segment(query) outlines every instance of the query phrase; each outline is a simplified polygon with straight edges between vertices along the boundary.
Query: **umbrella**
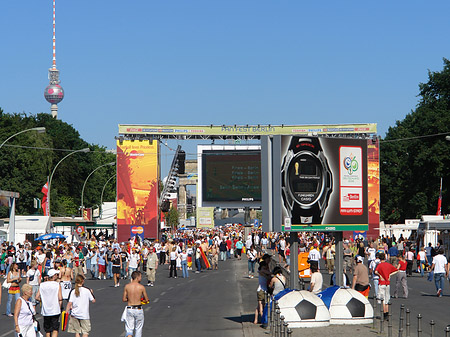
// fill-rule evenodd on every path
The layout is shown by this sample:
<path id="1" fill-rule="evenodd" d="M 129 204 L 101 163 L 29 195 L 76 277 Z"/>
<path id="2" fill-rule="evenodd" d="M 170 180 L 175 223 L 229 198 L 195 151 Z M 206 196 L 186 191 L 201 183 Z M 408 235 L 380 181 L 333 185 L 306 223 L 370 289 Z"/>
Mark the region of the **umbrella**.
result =
<path id="1" fill-rule="evenodd" d="M 48 233 L 50 234 L 46 234 L 42 235 L 35 239 L 35 241 L 41 241 L 54 239 L 65 238 L 63 239 L 67 238 L 63 235 L 58 233 Z"/>

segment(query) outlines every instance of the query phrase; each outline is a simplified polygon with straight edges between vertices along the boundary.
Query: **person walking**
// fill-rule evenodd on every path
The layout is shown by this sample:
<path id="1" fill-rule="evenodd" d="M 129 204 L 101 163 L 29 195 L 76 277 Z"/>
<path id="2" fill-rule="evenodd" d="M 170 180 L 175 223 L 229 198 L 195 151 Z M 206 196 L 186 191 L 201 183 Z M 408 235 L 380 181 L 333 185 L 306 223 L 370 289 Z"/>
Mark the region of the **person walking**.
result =
<path id="1" fill-rule="evenodd" d="M 36 332 L 34 326 L 34 315 L 36 314 L 35 309 L 33 303 L 29 301 L 32 295 L 33 291 L 33 287 L 29 284 L 24 284 L 21 289 L 22 295 L 15 303 L 14 315 L 15 329 L 16 336 L 25 337 L 36 337 Z"/>
<path id="2" fill-rule="evenodd" d="M 158 257 L 156 253 L 156 249 L 151 247 L 150 248 L 150 252 L 147 257 L 146 271 L 148 280 L 148 282 L 147 286 L 154 286 L 154 284 L 156 276 L 156 271 L 158 267 L 159 261 Z"/>
<path id="3" fill-rule="evenodd" d="M 144 323 L 144 312 L 142 308 L 141 300 L 142 298 L 146 304 L 149 300 L 144 286 L 140 284 L 142 278 L 142 274 L 138 271 L 134 271 L 131 276 L 131 282 L 127 284 L 124 288 L 122 300 L 127 303 L 123 317 L 125 321 L 125 333 L 126 337 L 141 337 Z"/>
<path id="4" fill-rule="evenodd" d="M 92 290 L 84 287 L 85 276 L 78 274 L 75 280 L 75 289 L 70 292 L 68 303 L 66 307 L 66 312 L 70 312 L 70 316 L 67 331 L 69 333 L 75 333 L 75 337 L 87 337 L 91 329 L 89 308 L 90 302 L 95 303 L 95 298 Z"/>
<path id="5" fill-rule="evenodd" d="M 363 264 L 364 260 L 363 256 L 357 255 L 356 258 L 356 265 L 354 269 L 353 276 L 352 289 L 353 289 L 363 294 L 367 299 L 369 294 L 370 289 L 369 276 L 369 272 L 367 267 Z"/>
<path id="6" fill-rule="evenodd" d="M 408 263 L 405 261 L 405 257 L 403 255 L 399 255 L 399 259 L 397 268 L 399 272 L 398 272 L 396 280 L 396 285 L 394 293 L 394 297 L 398 299 L 399 290 L 401 287 L 403 291 L 404 299 L 408 297 L 407 274 Z"/>
<path id="7" fill-rule="evenodd" d="M 14 303 L 19 299 L 20 295 L 20 288 L 19 286 L 21 281 L 21 277 L 20 272 L 18 266 L 18 264 L 13 262 L 9 271 L 7 275 L 7 283 L 11 284 L 8 290 L 8 296 L 6 310 L 6 315 L 9 317 L 13 317 L 13 315 L 11 311 L 11 307 L 13 299 L 14 297 Z"/>
<path id="8" fill-rule="evenodd" d="M 248 262 L 248 276 L 249 278 L 253 278 L 254 277 L 256 260 L 257 260 L 257 252 L 253 245 L 252 244 L 250 248 L 247 252 Z"/>
<path id="9" fill-rule="evenodd" d="M 118 253 L 118 249 L 114 247 L 113 253 L 111 257 L 112 266 L 112 270 L 114 281 L 114 287 L 116 287 L 120 286 L 120 275 L 122 267 L 122 258 L 120 254 Z"/>
<path id="10" fill-rule="evenodd" d="M 444 255 L 444 247 L 440 246 L 436 254 L 433 258 L 431 267 L 431 271 L 434 271 L 434 279 L 437 292 L 437 297 L 442 297 L 444 285 L 444 281 L 448 276 L 449 271 L 449 267 L 447 259 Z"/>
<path id="11" fill-rule="evenodd" d="M 422 277 L 424 276 L 424 272 L 426 261 L 426 256 L 425 252 L 424 247 L 421 247 L 421 248 L 417 256 L 417 261 L 418 263 L 421 276 Z"/>
<path id="12" fill-rule="evenodd" d="M 48 277 L 48 281 L 41 283 L 37 294 L 36 299 L 41 301 L 41 314 L 44 318 L 44 330 L 46 334 L 46 337 L 57 337 L 59 330 L 59 320 L 61 312 L 62 298 L 62 294 L 60 285 L 57 281 L 58 276 L 59 272 L 54 269 L 50 269 L 47 273 Z"/>
<path id="13" fill-rule="evenodd" d="M 414 252 L 409 248 L 408 247 L 406 254 L 406 259 L 407 265 L 406 272 L 407 276 L 412 276 L 412 272 L 414 259 Z"/>
<path id="14" fill-rule="evenodd" d="M 31 262 L 31 267 L 28 271 L 26 275 L 27 277 L 27 284 L 30 284 L 32 287 L 32 291 L 31 302 L 35 305 L 37 304 L 36 297 L 36 295 L 39 289 L 39 286 L 41 282 L 41 274 L 39 270 L 38 271 L 38 266 L 37 262 L 34 260 L 32 261 Z"/>
<path id="15" fill-rule="evenodd" d="M 180 255 L 181 261 L 182 270 L 182 274 L 183 278 L 187 278 L 189 277 L 187 263 L 187 257 L 188 255 L 185 249 L 184 248 Z"/>
<path id="16" fill-rule="evenodd" d="M 177 275 L 176 262 L 178 255 L 176 246 L 173 246 L 171 250 L 169 255 L 170 261 L 170 271 L 169 278 L 173 278 L 171 277 L 177 278 Z"/>
<path id="17" fill-rule="evenodd" d="M 379 275 L 379 290 L 378 292 L 379 296 L 379 300 L 384 301 L 383 305 L 384 317 L 386 320 L 388 316 L 390 297 L 390 277 L 398 272 L 398 269 L 388 262 L 385 261 L 386 259 L 385 253 L 379 253 L 380 261 L 381 261 L 377 266 L 375 270 L 375 274 Z"/>

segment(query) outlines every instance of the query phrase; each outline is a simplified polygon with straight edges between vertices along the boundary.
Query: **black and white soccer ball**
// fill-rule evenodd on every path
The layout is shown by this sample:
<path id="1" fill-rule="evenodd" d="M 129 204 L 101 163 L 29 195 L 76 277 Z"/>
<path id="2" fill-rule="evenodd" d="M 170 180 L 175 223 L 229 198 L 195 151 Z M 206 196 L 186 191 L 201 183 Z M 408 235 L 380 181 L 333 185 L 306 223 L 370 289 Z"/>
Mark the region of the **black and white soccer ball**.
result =
<path id="1" fill-rule="evenodd" d="M 285 317 L 285 322 L 287 322 L 291 328 L 310 327 L 317 327 L 328 326 L 330 323 L 330 315 L 328 309 L 320 298 L 308 291 L 292 291 L 281 297 L 278 301 L 281 313 L 281 315 Z"/>
<path id="2" fill-rule="evenodd" d="M 334 294 L 331 300 L 329 311 L 330 313 L 330 324 L 361 324 L 372 323 L 374 313 L 373 308 L 367 298 L 356 290 L 345 288 L 339 288 Z"/>

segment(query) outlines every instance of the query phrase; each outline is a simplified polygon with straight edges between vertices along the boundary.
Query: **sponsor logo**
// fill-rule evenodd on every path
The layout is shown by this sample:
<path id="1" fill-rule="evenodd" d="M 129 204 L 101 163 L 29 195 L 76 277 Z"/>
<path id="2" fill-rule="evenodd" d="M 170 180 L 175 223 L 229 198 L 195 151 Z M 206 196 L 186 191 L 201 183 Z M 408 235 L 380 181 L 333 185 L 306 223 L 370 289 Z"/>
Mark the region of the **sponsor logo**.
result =
<path id="1" fill-rule="evenodd" d="M 346 201 L 359 201 L 360 199 L 360 195 L 355 193 L 350 193 L 348 194 L 343 196 L 343 200 Z"/>
<path id="2" fill-rule="evenodd" d="M 131 228 L 131 232 L 134 234 L 142 234 L 144 232 L 144 228 L 141 226 L 136 226 Z"/>
<path id="3" fill-rule="evenodd" d="M 343 163 L 344 168 L 346 169 L 349 175 L 350 175 L 357 171 L 359 167 L 358 161 L 356 160 L 356 156 L 348 155 L 350 156 L 345 157 Z"/>

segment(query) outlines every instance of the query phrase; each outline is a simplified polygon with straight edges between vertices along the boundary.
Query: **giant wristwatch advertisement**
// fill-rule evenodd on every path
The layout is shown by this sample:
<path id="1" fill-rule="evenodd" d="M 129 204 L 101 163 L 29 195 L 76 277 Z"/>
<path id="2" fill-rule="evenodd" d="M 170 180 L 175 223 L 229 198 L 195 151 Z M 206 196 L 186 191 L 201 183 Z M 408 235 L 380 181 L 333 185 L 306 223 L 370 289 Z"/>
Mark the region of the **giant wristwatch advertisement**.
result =
<path id="1" fill-rule="evenodd" d="M 281 138 L 281 171 L 282 221 L 289 224 L 289 230 L 309 230 L 333 230 L 350 228 L 366 228 L 368 221 L 367 188 L 367 140 L 359 139 L 292 136 L 286 136 Z M 323 225 L 319 229 L 318 225 Z"/>

